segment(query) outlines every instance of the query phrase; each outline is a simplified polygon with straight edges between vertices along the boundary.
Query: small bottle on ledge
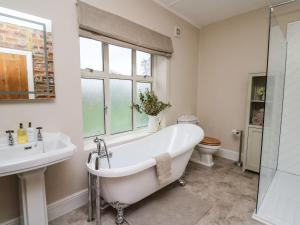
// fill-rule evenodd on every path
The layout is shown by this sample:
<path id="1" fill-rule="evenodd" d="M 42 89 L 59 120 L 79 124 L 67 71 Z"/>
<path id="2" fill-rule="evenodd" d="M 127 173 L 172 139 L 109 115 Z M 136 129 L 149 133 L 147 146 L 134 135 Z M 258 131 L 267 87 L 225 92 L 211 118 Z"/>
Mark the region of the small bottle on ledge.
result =
<path id="1" fill-rule="evenodd" d="M 17 140 L 18 144 L 26 144 L 27 142 L 27 135 L 26 131 L 23 127 L 23 125 L 21 122 L 19 125 L 19 128 L 17 132 Z"/>

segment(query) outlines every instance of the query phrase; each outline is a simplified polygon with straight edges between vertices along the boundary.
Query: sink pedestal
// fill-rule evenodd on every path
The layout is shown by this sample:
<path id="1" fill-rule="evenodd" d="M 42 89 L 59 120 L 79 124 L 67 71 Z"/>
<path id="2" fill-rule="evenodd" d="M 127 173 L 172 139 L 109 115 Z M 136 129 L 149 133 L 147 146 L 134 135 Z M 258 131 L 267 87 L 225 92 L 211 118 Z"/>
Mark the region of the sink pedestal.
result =
<path id="1" fill-rule="evenodd" d="M 18 174 L 19 179 L 20 197 L 20 207 L 21 215 L 20 220 L 22 225 L 48 225 L 47 206 L 46 202 L 45 185 L 45 180 L 44 173 L 47 167 Z"/>
<path id="2" fill-rule="evenodd" d="M 39 141 L 25 144 L 17 144 L 10 147 L 5 140 L 5 144 L 1 142 L 2 138 L 0 135 L 0 173 L 0 177 L 16 174 L 18 174 L 19 179 L 20 211 L 20 223 L 23 225 L 48 225 L 47 207 L 46 203 L 45 186 L 45 179 L 44 174 L 47 166 L 53 165 L 69 159 L 73 156 L 76 147 L 67 135 L 60 133 L 43 133 L 43 142 Z"/>

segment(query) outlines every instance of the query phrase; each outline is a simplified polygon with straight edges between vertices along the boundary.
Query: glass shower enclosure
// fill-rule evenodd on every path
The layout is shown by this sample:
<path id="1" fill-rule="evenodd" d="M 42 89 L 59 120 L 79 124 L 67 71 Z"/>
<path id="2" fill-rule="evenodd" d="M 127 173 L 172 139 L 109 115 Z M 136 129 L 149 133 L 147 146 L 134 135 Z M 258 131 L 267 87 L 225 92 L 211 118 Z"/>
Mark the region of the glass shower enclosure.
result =
<path id="1" fill-rule="evenodd" d="M 296 225 L 300 224 L 300 117 L 300 0 L 287 2 L 270 8 L 270 19 L 269 36 L 268 59 L 265 111 L 259 183 L 256 212 L 254 218 L 268 224 L 272 224 L 279 225 L 283 224 Z"/>

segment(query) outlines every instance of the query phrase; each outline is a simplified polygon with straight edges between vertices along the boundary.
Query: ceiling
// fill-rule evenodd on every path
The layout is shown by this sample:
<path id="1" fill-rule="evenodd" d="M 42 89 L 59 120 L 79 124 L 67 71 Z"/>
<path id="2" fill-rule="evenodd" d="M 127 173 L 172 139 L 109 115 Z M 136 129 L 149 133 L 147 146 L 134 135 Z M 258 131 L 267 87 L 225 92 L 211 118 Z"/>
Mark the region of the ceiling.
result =
<path id="1" fill-rule="evenodd" d="M 274 5 L 285 1 L 287 0 L 152 0 L 171 11 L 180 17 L 199 28 L 212 23 L 223 20 L 230 17 L 241 14 L 273 4 Z"/>

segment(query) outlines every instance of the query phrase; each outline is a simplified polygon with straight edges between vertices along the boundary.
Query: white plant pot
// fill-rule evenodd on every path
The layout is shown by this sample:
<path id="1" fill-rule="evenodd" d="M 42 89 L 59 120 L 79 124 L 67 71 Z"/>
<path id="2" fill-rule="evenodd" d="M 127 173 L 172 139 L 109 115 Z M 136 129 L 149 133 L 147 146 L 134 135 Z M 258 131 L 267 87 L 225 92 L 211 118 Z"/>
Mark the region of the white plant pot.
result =
<path id="1" fill-rule="evenodd" d="M 150 116 L 149 114 L 148 127 L 148 132 L 153 133 L 158 131 L 160 126 L 160 120 L 158 116 Z"/>

